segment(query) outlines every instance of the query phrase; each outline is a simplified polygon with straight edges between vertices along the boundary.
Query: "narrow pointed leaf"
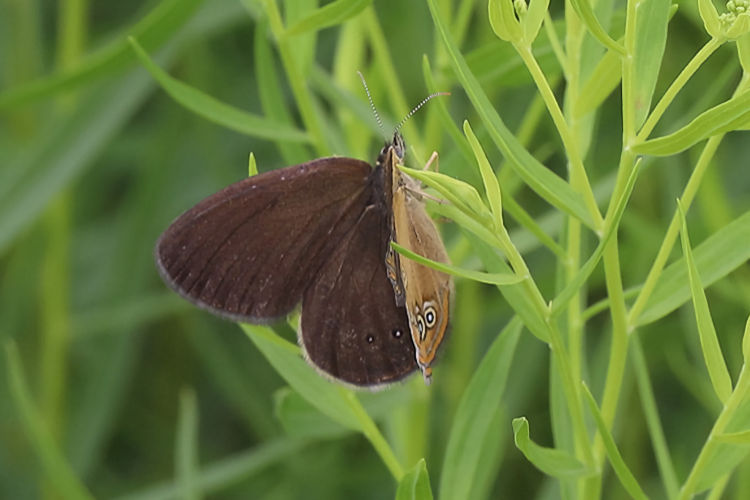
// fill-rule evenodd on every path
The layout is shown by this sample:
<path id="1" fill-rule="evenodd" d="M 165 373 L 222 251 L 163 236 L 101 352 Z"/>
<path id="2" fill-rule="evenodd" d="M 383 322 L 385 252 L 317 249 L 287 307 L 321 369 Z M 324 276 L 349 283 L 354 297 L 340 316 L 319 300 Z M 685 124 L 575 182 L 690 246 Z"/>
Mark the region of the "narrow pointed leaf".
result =
<path id="1" fill-rule="evenodd" d="M 691 248 L 684 214 L 680 205 L 679 210 L 682 224 L 681 233 L 682 248 L 687 268 L 701 346 L 704 358 L 714 390 L 721 401 L 726 404 L 732 392 L 732 383 L 721 350 L 703 287 Z"/>
<path id="2" fill-rule="evenodd" d="M 316 31 L 339 24 L 358 14 L 370 5 L 373 0 L 336 0 L 317 9 L 304 18 L 298 21 L 288 28 L 285 34 L 289 36 L 297 35 L 311 31 Z"/>
<path id="3" fill-rule="evenodd" d="M 246 135 L 274 140 L 283 140 L 301 142 L 310 142 L 308 134 L 286 125 L 274 122 L 226 104 L 170 76 L 155 64 L 135 39 L 131 37 L 129 40 L 133 49 L 142 63 L 170 96 L 187 109 L 213 122 Z"/>
<path id="4" fill-rule="evenodd" d="M 589 77 L 583 85 L 574 105 L 574 113 L 576 117 L 580 118 L 599 107 L 602 102 L 616 89 L 621 80 L 622 72 L 622 64 L 620 55 L 614 51 L 610 50 L 601 58 Z"/>
<path id="5" fill-rule="evenodd" d="M 688 124 L 677 131 L 666 136 L 648 140 L 633 147 L 634 151 L 639 154 L 645 154 L 657 156 L 665 156 L 678 153 L 711 136 L 732 130 L 740 124 L 750 119 L 750 91 L 746 91 L 716 106 L 701 114 Z"/>
<path id="6" fill-rule="evenodd" d="M 571 4 L 579 15 L 590 32 L 600 43 L 609 49 L 614 51 L 625 56 L 625 50 L 623 46 L 612 39 L 603 28 L 596 17 L 589 0 L 571 0 Z"/>
<path id="7" fill-rule="evenodd" d="M 635 105 L 635 127 L 639 129 L 648 115 L 666 44 L 668 22 L 671 2 L 662 0 L 644 0 L 637 3 L 636 12 L 635 45 L 633 57 L 633 101 Z"/>
<path id="8" fill-rule="evenodd" d="M 361 431 L 362 427 L 345 394 L 347 389 L 331 383 L 320 376 L 302 358 L 299 348 L 276 335 L 270 328 L 254 325 L 240 324 L 243 329 L 274 368 L 287 382 L 291 387 L 316 408 L 335 421 L 347 428 Z"/>
<path id="9" fill-rule="evenodd" d="M 577 459 L 566 451 L 541 446 L 535 443 L 530 439 L 528 422 L 524 416 L 513 420 L 514 437 L 516 446 L 535 467 L 546 474 L 558 478 L 576 478 L 589 476 L 594 473 Z"/>
<path id="10" fill-rule="evenodd" d="M 487 273 L 465 269 L 432 260 L 415 253 L 392 241 L 390 244 L 398 253 L 425 266 L 454 276 L 467 278 L 476 281 L 489 284 L 500 285 L 511 285 L 521 282 L 524 278 L 512 273 Z"/>
<path id="11" fill-rule="evenodd" d="M 406 473 L 400 481 L 398 487 L 396 494 L 396 500 L 432 500 L 433 498 L 427 469 L 425 460 L 422 457 L 411 470 Z"/>
<path id="12" fill-rule="evenodd" d="M 501 192 L 497 177 L 486 156 L 468 121 L 464 121 L 464 133 L 474 153 L 480 172 L 491 211 L 497 228 L 503 227 L 502 204 Z"/>
<path id="13" fill-rule="evenodd" d="M 750 260 L 750 247 L 747 243 L 750 239 L 750 211 L 748 211 L 712 235 L 692 250 L 694 260 L 704 286 L 708 286 L 722 278 L 738 267 Z M 683 257 L 666 268 L 659 278 L 646 307 L 637 322 L 637 326 L 648 324 L 670 313 L 691 298 L 691 292 L 687 269 Z"/>
<path id="14" fill-rule="evenodd" d="M 600 412 L 595 400 L 585 383 L 582 383 L 583 392 L 591 414 L 594 418 L 599 434 L 602 438 L 610 462 L 618 478 L 625 489 L 633 499 L 644 500 L 648 498 L 643 491 L 634 476 L 625 463 Z"/>

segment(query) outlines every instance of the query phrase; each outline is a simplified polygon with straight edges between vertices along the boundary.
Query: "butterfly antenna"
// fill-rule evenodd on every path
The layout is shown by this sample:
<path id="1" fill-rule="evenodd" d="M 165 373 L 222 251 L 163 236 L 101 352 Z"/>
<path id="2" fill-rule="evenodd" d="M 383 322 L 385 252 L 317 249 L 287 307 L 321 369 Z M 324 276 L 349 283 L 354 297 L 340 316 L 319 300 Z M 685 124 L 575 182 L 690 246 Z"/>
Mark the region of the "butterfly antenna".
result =
<path id="1" fill-rule="evenodd" d="M 385 137 L 384 127 L 382 121 L 373 101 L 368 87 L 363 75 L 360 71 L 356 71 L 361 80 L 366 93 L 367 97 L 376 120 L 379 127 Z"/>
<path id="2" fill-rule="evenodd" d="M 427 96 L 404 117 L 395 129 L 395 132 L 398 132 L 406 122 L 411 117 L 423 106 L 429 101 L 433 98 L 439 96 L 449 96 L 451 92 L 437 92 Z"/>

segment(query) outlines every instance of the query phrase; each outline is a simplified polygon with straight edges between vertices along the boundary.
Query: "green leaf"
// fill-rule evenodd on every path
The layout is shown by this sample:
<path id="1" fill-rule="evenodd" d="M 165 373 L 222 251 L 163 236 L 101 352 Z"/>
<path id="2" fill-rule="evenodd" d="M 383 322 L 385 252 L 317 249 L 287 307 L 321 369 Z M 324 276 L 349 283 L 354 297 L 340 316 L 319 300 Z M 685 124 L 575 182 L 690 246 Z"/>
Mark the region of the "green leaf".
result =
<path id="1" fill-rule="evenodd" d="M 574 114 L 576 118 L 581 118 L 598 107 L 617 87 L 621 79 L 622 73 L 622 62 L 619 54 L 610 50 L 601 58 L 589 77 L 581 88 L 574 105 Z"/>
<path id="2" fill-rule="evenodd" d="M 319 376 L 312 367 L 303 360 L 299 348 L 276 335 L 270 328 L 255 325 L 241 324 L 242 328 L 274 368 L 289 385 L 313 406 L 336 422 L 349 429 L 362 431 L 358 416 L 352 408 L 349 399 L 345 394 L 348 390 Z"/>
<path id="3" fill-rule="evenodd" d="M 747 34 L 750 29 L 750 16 L 747 12 L 743 12 L 737 16 L 735 20 L 731 25 L 725 32 L 725 35 L 731 40 L 741 37 Z"/>
<path id="4" fill-rule="evenodd" d="M 254 155 L 255 154 L 251 152 L 249 155 L 248 160 L 248 176 L 251 177 L 258 174 L 258 170 L 256 160 Z"/>
<path id="5" fill-rule="evenodd" d="M 472 149 L 477 162 L 484 185 L 485 190 L 494 221 L 497 229 L 503 227 L 502 204 L 501 190 L 496 176 L 483 150 L 481 145 L 470 127 L 469 122 L 464 120 L 464 133 Z"/>
<path id="6" fill-rule="evenodd" d="M 432 260 L 415 253 L 392 241 L 390 244 L 398 253 L 425 266 L 454 276 L 466 278 L 483 283 L 498 285 L 510 285 L 518 283 L 526 279 L 512 273 L 485 273 L 461 268 Z"/>
<path id="7" fill-rule="evenodd" d="M 187 109 L 213 122 L 246 135 L 274 140 L 281 140 L 303 142 L 309 142 L 310 138 L 307 134 L 289 126 L 268 120 L 260 116 L 249 113 L 223 103 L 212 97 L 171 77 L 154 63 L 135 39 L 131 37 L 129 40 L 133 49 L 142 63 L 170 96 Z"/>
<path id="8" fill-rule="evenodd" d="M 722 278 L 738 267 L 750 260 L 750 247 L 747 243 L 750 239 L 750 210 L 706 239 L 692 251 L 695 263 L 704 285 L 708 286 Z M 667 267 L 661 275 L 648 302 L 648 304 L 639 318 L 636 326 L 642 326 L 665 316 L 690 299 L 691 295 L 687 269 L 685 263 L 681 259 Z"/>
<path id="9" fill-rule="evenodd" d="M 275 414 L 287 435 L 297 438 L 328 439 L 352 432 L 352 430 L 341 425 L 327 416 L 289 387 L 283 387 L 274 394 L 274 404 Z"/>
<path id="10" fill-rule="evenodd" d="M 750 366 L 750 318 L 749 316 L 746 325 L 742 343 L 743 357 L 745 366 Z"/>
<path id="11" fill-rule="evenodd" d="M 706 30 L 709 35 L 714 38 L 723 38 L 723 27 L 717 11 L 711 0 L 698 0 L 698 4 L 700 16 L 703 21 Z"/>
<path id="12" fill-rule="evenodd" d="M 527 44 L 531 44 L 536 38 L 538 34 L 548 10 L 549 4 L 549 0 L 531 0 L 527 11 L 523 21 L 524 38 Z"/>
<path id="13" fill-rule="evenodd" d="M 19 354 L 15 343 L 8 341 L 5 345 L 5 350 L 7 365 L 7 375 L 12 399 L 16 406 L 20 417 L 16 420 L 21 423 L 23 430 L 27 435 L 41 463 L 43 471 L 50 483 L 55 485 L 56 492 L 66 499 L 90 499 L 94 498 L 76 475 L 57 444 L 55 439 L 50 431 L 46 426 L 42 416 L 34 406 L 33 399 L 24 375 Z"/>
<path id="14" fill-rule="evenodd" d="M 679 211 L 681 220 L 681 238 L 683 252 L 688 271 L 691 292 L 693 301 L 701 346 L 704 358 L 714 390 L 722 403 L 726 404 L 732 392 L 732 382 L 720 347 L 699 273 L 692 252 L 684 213 L 678 200 Z"/>
<path id="15" fill-rule="evenodd" d="M 5 91 L 0 94 L 0 109 L 24 105 L 30 102 L 76 88 L 131 65 L 134 59 L 126 37 L 122 36 L 111 43 L 94 53 L 86 57 L 73 67 Z M 165 0 L 160 2 L 142 19 L 125 31 L 129 35 L 140 39 L 146 47 L 152 50 L 158 48 L 189 20 L 203 0 Z"/>
<path id="16" fill-rule="evenodd" d="M 736 44 L 738 55 L 739 60 L 743 71 L 746 74 L 750 73 L 750 34 L 747 34 L 737 39 Z"/>
<path id="17" fill-rule="evenodd" d="M 508 374 L 521 330 L 521 322 L 515 317 L 496 338 L 477 368 L 462 396 L 453 419 L 453 423 L 449 434 L 442 469 L 439 489 L 441 498 L 450 499 L 468 498 L 476 481 L 482 449 L 488 446 L 497 446 L 495 442 L 487 442 L 486 437 L 499 407 L 508 381 Z"/>
<path id="18" fill-rule="evenodd" d="M 602 438 L 609 460 L 618 478 L 625 489 L 632 498 L 644 500 L 648 498 L 643 491 L 634 476 L 625 463 L 601 414 L 594 398 L 585 383 L 582 382 L 582 389 L 591 414 L 594 418 L 599 434 Z"/>
<path id="19" fill-rule="evenodd" d="M 492 28 L 494 32 L 500 39 L 514 43 L 521 41 L 523 34 L 511 0 L 489 0 L 488 7 L 488 17 Z"/>
<path id="20" fill-rule="evenodd" d="M 323 439 L 342 435 L 353 431 L 340 425 L 324 414 L 306 400 L 295 391 L 288 387 L 283 387 L 274 393 L 274 403 L 275 415 L 288 435 L 299 438 Z M 364 392 L 358 393 L 358 397 L 369 416 L 376 420 L 390 416 L 404 405 L 409 403 L 414 398 L 408 386 L 399 384 L 386 390 L 377 392 Z"/>
<path id="21" fill-rule="evenodd" d="M 750 430 L 746 430 L 748 431 L 743 431 L 727 433 L 719 434 L 715 436 L 716 440 L 723 443 L 739 445 L 743 445 L 745 446 L 750 445 Z"/>
<path id="22" fill-rule="evenodd" d="M 303 19 L 299 20 L 286 30 L 285 35 L 289 36 L 293 36 L 312 31 L 316 31 L 339 24 L 358 14 L 371 4 L 373 0 L 336 0 L 317 9 Z"/>
<path id="23" fill-rule="evenodd" d="M 433 498 L 425 460 L 422 457 L 412 469 L 405 474 L 399 483 L 396 495 L 396 500 L 432 500 Z"/>
<path id="24" fill-rule="evenodd" d="M 634 126 L 639 129 L 648 115 L 665 48 L 670 8 L 671 2 L 663 0 L 644 0 L 637 3 L 636 11 L 635 44 L 633 58 L 633 102 L 635 106 Z"/>
<path id="25" fill-rule="evenodd" d="M 593 472 L 573 456 L 562 450 L 540 446 L 531 440 L 529 434 L 529 424 L 524 416 L 513 420 L 512 424 L 514 432 L 515 445 L 535 467 L 549 476 L 560 478 L 579 478 L 593 475 Z"/>
<path id="26" fill-rule="evenodd" d="M 623 46 L 615 41 L 608 35 L 599 22 L 588 0 L 571 0 L 571 4 L 593 36 L 603 45 L 609 49 L 614 51 L 625 57 L 626 52 Z"/>
<path id="27" fill-rule="evenodd" d="M 475 188 L 469 184 L 441 173 L 425 170 L 413 169 L 399 165 L 398 167 L 401 171 L 414 178 L 433 188 L 437 191 L 447 200 L 466 214 L 483 224 L 491 225 L 492 220 L 492 216 Z"/>
<path id="28" fill-rule="evenodd" d="M 634 146 L 633 151 L 639 154 L 645 154 L 659 156 L 664 156 L 678 153 L 711 136 L 730 131 L 735 129 L 738 123 L 743 123 L 750 119 L 750 91 L 746 91 L 710 109 L 701 114 L 684 127 L 669 135 L 649 140 Z"/>
<path id="29" fill-rule="evenodd" d="M 475 109 L 482 119 L 492 139 L 505 156 L 513 170 L 536 192 L 550 204 L 575 217 L 591 228 L 595 227 L 592 215 L 588 211 L 580 195 L 573 190 L 569 184 L 548 169 L 532 156 L 518 141 L 505 125 L 493 106 L 492 102 L 483 91 L 476 78 L 471 72 L 464 58 L 452 39 L 446 26 L 440 15 L 434 0 L 427 0 L 428 5 L 436 28 L 446 47 L 458 79 L 464 88 Z"/>

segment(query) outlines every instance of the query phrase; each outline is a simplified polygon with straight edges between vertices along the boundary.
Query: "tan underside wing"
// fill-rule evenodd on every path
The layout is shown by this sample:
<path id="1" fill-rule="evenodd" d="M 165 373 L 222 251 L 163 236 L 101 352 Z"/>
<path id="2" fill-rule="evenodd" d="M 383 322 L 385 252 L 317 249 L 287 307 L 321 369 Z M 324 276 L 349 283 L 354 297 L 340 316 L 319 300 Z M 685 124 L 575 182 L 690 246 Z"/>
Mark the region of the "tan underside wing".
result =
<path id="1" fill-rule="evenodd" d="M 453 291 L 452 280 L 450 276 L 417 263 L 400 255 L 398 261 L 402 283 L 405 293 L 405 305 L 409 319 L 410 329 L 416 350 L 417 362 L 427 383 L 431 377 L 431 366 L 438 348 L 444 337 L 449 321 L 451 299 Z M 397 243 L 418 254 L 434 261 L 449 263 L 448 256 L 436 226 L 425 210 L 424 203 L 417 193 L 420 184 L 400 172 L 393 164 L 393 187 L 392 210 L 393 237 Z"/>

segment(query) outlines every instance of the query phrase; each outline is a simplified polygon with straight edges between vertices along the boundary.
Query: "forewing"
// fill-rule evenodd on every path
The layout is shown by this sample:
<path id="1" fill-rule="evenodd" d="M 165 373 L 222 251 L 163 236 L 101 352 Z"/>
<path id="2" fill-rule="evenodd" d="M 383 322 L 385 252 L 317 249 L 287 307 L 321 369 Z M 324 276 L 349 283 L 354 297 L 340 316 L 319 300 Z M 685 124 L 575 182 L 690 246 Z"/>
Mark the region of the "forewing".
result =
<path id="1" fill-rule="evenodd" d="M 372 169 L 366 162 L 347 158 L 323 158 L 299 165 L 257 175 L 240 181 L 205 199 L 176 219 L 161 236 L 155 249 L 157 266 L 166 283 L 194 303 L 219 315 L 235 320 L 254 322 L 266 322 L 289 313 L 302 299 L 302 295 L 334 248 L 338 247 L 361 216 L 371 194 L 369 178 Z"/>
<path id="2" fill-rule="evenodd" d="M 413 343 L 410 337 L 405 308 L 396 306 L 393 289 L 386 273 L 385 256 L 390 233 L 387 216 L 382 206 L 369 205 L 356 225 L 334 250 L 318 274 L 312 286 L 305 291 L 302 307 L 300 339 L 309 361 L 327 375 L 347 383 L 359 386 L 379 386 L 402 379 L 417 368 Z"/>

